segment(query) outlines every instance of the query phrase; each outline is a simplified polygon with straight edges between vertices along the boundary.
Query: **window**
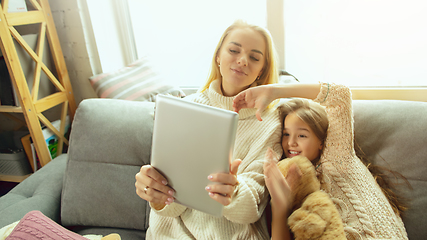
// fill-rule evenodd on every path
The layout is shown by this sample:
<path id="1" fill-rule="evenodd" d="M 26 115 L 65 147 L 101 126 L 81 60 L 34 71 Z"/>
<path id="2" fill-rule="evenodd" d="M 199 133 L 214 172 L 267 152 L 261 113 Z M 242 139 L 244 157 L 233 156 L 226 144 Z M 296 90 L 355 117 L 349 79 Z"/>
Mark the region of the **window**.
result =
<path id="1" fill-rule="evenodd" d="M 266 27 L 266 0 L 226 0 L 206 1 L 194 0 L 172 1 L 152 1 L 128 0 L 131 19 L 134 31 L 136 49 L 139 57 L 148 56 L 156 68 L 171 82 L 184 87 L 197 87 L 203 84 L 208 76 L 209 69 L 215 48 L 224 30 L 237 19 L 243 19 L 250 23 Z"/>
<path id="2" fill-rule="evenodd" d="M 275 0 L 238 0 L 200 1 L 194 0 L 172 1 L 157 1 L 123 0 L 123 4 L 115 4 L 99 0 L 92 0 L 87 2 L 91 18 L 103 72 L 117 69 L 129 63 L 130 48 L 140 56 L 149 56 L 158 71 L 164 74 L 169 81 L 183 87 L 198 88 L 207 77 L 213 52 L 221 33 L 236 19 L 244 19 L 249 22 L 268 27 L 278 48 L 281 59 L 281 66 L 294 75 L 302 82 L 328 81 L 347 84 L 358 91 L 356 98 L 371 99 L 379 98 L 427 101 L 427 43 L 427 36 L 424 24 L 427 20 L 427 2 L 420 0 L 399 1 L 395 0 L 348 0 L 344 1 L 330 0 L 319 1 Z M 133 26 L 125 31 L 133 33 L 123 38 L 123 24 L 117 24 L 123 16 L 129 16 Z M 127 41 L 135 38 L 135 47 L 128 48 L 114 44 Z M 371 88 L 367 92 L 364 87 Z M 389 89 L 379 93 L 384 88 Z"/>
<path id="3" fill-rule="evenodd" d="M 425 25 L 427 21 L 427 2 L 420 0 L 399 1 L 395 0 L 355 0 L 339 1 L 329 0 L 321 1 L 311 0 L 307 1 L 287 0 L 285 5 L 285 56 L 286 70 L 293 74 L 301 80 L 309 82 L 326 81 L 343 83 L 353 86 L 383 86 L 412 87 L 427 86 L 427 29 Z"/>

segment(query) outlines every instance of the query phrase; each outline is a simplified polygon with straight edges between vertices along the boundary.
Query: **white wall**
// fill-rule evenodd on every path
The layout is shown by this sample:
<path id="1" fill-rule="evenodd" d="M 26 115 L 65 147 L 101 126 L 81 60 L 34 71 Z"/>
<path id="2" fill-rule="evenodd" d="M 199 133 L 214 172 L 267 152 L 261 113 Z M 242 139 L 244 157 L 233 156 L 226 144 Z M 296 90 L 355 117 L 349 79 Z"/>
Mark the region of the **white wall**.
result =
<path id="1" fill-rule="evenodd" d="M 82 100 L 86 98 L 96 97 L 96 96 L 88 80 L 89 77 L 93 75 L 92 62 L 96 62 L 96 57 L 90 54 L 88 43 L 86 40 L 85 31 L 86 26 L 83 25 L 82 20 L 82 15 L 84 11 L 77 0 L 50 0 L 49 2 L 54 20 L 67 68 L 70 79 L 73 89 L 75 99 L 77 104 Z"/>

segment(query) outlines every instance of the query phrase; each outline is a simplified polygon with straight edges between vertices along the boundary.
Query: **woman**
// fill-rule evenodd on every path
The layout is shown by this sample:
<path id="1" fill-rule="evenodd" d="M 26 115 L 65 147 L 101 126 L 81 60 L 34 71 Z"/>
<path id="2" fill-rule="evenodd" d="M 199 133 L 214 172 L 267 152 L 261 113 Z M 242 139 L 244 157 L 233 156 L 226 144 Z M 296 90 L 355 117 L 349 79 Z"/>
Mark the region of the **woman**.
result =
<path id="1" fill-rule="evenodd" d="M 301 84 L 283 85 L 277 84 L 252 88 L 242 92 L 235 97 L 234 108 L 238 113 L 243 108 L 257 108 L 257 112 L 262 112 L 265 107 L 276 99 L 294 97 L 313 99 L 315 102 L 305 101 L 310 104 L 295 104 L 300 101 L 292 100 L 283 106 L 284 120 L 284 127 L 282 143 L 285 157 L 301 155 L 310 159 L 317 169 L 322 190 L 329 194 L 341 215 L 347 239 L 407 239 L 407 234 L 398 210 L 392 207 L 401 204 L 394 199 L 388 200 L 368 169 L 356 155 L 354 148 L 353 119 L 351 91 L 348 87 L 336 84 L 322 83 L 320 84 Z M 296 181 L 295 179 L 284 179 L 282 175 L 277 174 L 278 170 L 275 164 L 267 164 L 265 169 L 266 183 L 272 198 L 272 239 L 290 239 L 289 229 L 287 223 L 287 218 L 291 213 L 292 198 L 288 198 L 292 183 L 288 184 L 287 180 Z M 314 102 L 318 103 L 326 109 L 327 117 L 323 112 Z"/>
<path id="2" fill-rule="evenodd" d="M 268 201 L 268 193 L 265 188 L 263 170 L 263 161 L 266 149 L 270 147 L 278 154 L 282 154 L 280 143 L 281 135 L 281 124 L 278 112 L 272 108 L 268 108 L 262 113 L 265 120 L 261 122 L 256 119 L 255 109 L 245 109 L 240 112 L 234 152 L 235 161 L 231 164 L 229 173 L 214 173 L 206 177 L 212 181 L 211 185 L 206 186 L 207 193 L 215 200 L 224 205 L 223 217 L 219 218 L 188 208 L 174 202 L 173 190 L 167 186 L 166 178 L 149 165 L 142 166 L 140 171 L 136 176 L 136 192 L 142 198 L 150 202 L 152 209 L 150 215 L 150 225 L 147 231 L 147 239 L 269 239 L 265 218 L 263 213 Z M 217 46 L 212 60 L 211 71 L 207 82 L 198 93 L 187 97 L 191 101 L 233 111 L 232 103 L 235 95 L 246 89 L 254 86 L 277 83 L 278 79 L 278 73 L 274 46 L 270 35 L 265 29 L 238 21 L 226 29 Z"/>

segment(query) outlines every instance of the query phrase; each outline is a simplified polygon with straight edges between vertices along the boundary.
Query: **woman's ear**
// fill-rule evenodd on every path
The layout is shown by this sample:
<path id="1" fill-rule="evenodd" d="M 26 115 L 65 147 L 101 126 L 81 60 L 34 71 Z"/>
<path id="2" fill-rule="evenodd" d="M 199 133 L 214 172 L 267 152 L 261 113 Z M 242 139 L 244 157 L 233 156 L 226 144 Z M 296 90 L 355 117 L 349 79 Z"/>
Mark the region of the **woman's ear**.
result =
<path id="1" fill-rule="evenodd" d="M 218 55 L 217 54 L 216 59 L 217 64 L 220 64 L 220 60 Z"/>

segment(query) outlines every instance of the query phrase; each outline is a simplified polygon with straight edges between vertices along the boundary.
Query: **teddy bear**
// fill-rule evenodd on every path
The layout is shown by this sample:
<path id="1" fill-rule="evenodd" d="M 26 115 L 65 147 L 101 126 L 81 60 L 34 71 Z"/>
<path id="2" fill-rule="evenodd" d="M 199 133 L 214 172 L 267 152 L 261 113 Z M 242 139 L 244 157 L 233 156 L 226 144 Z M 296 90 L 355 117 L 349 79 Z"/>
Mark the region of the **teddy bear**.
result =
<path id="1" fill-rule="evenodd" d="M 280 171 L 284 176 L 286 178 L 288 172 L 292 165 L 296 164 L 300 171 L 301 175 L 299 182 L 292 186 L 292 192 L 294 195 L 293 212 L 288 218 L 288 224 L 296 239 L 317 239 L 321 240 L 332 239 L 346 239 L 343 224 L 339 213 L 329 196 L 324 192 L 320 190 L 320 183 L 316 176 L 316 171 L 313 164 L 306 157 L 300 156 L 296 156 L 294 157 L 283 160 L 278 163 L 278 167 Z"/>

